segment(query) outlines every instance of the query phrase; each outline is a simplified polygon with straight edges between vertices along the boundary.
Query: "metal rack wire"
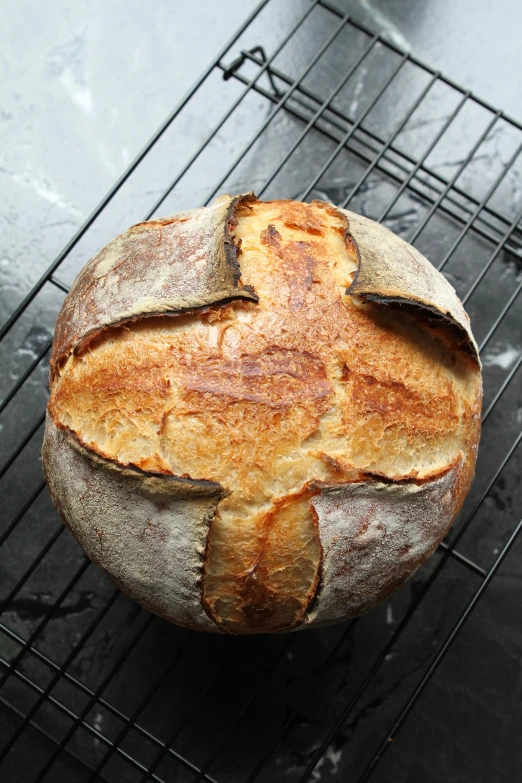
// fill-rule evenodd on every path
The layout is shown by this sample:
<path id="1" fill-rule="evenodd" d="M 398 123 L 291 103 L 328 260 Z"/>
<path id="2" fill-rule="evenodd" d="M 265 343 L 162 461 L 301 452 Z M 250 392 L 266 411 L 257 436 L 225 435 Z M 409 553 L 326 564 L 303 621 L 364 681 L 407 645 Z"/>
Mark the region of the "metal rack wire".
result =
<path id="1" fill-rule="evenodd" d="M 462 573 L 465 599 L 435 650 L 430 649 L 415 682 L 394 705 L 394 718 L 383 725 L 379 742 L 374 736 L 356 773 L 360 781 L 368 781 L 505 559 L 522 529 L 522 521 L 513 520 L 492 563 L 483 566 L 458 546 L 483 512 L 486 500 L 513 467 L 522 435 L 501 408 L 520 380 L 521 350 L 501 378 L 496 371 L 485 375 L 487 398 L 483 419 L 486 460 L 450 541 L 443 542 L 392 633 L 381 634 L 382 647 L 342 690 L 336 713 L 323 715 L 302 750 L 287 742 L 307 705 L 335 669 L 339 681 L 346 677 L 359 620 L 315 635 L 318 641 L 302 675 L 293 674 L 292 661 L 311 645 L 299 634 L 251 640 L 211 639 L 169 627 L 143 610 L 137 612 L 104 582 L 95 583 L 100 606 L 90 609 L 89 623 L 69 637 L 63 627 L 52 629 L 85 578 L 99 579 L 51 511 L 52 532 L 23 568 L 16 565 L 1 605 L 0 707 L 5 709 L 7 732 L 0 749 L 0 769 L 23 770 L 16 779 L 36 781 L 59 779 L 65 768 L 68 780 L 246 781 L 279 779 L 278 775 L 301 781 L 316 779 L 329 751 L 378 678 L 434 590 L 447 576 L 450 562 Z M 501 263 L 506 284 L 495 289 L 495 305 L 478 338 L 483 357 L 519 306 L 522 203 L 506 203 L 503 188 L 515 169 L 522 147 L 521 125 L 349 17 L 326 0 L 304 3 L 273 51 L 267 57 L 263 40 L 237 50 L 258 19 L 270 17 L 275 0 L 263 1 L 154 135 L 3 325 L 0 337 L 6 343 L 49 286 L 64 295 L 69 286 L 55 275 L 171 127 L 185 114 L 211 77 L 220 73 L 231 92 L 225 111 L 143 216 L 149 219 L 172 197 L 251 95 L 262 97 L 264 116 L 209 185 L 208 203 L 231 182 L 252 153 L 266 143 L 278 119 L 289 116 L 296 125 L 292 139 L 276 143 L 277 157 L 256 164 L 261 174 L 258 196 L 280 186 L 280 178 L 305 145 L 329 144 L 299 191 L 284 194 L 306 199 L 323 192 L 342 206 L 360 206 L 357 200 L 373 181 L 381 194 L 370 217 L 391 221 L 405 196 L 420 209 L 408 238 L 414 243 L 428 235 L 435 219 L 446 221 L 450 246 L 438 254 L 438 267 L 461 284 L 460 297 L 481 315 L 491 286 L 490 272 Z M 40 442 L 44 413 L 42 402 L 34 422 L 26 425 L 26 416 L 17 416 L 19 437 L 6 454 L 0 476 L 12 497 L 6 505 L 13 512 L 0 533 L 0 548 L 16 563 L 26 541 L 19 528 L 46 498 L 34 446 Z M 64 584 L 48 574 L 51 596 L 38 622 L 19 624 L 12 605 L 62 544 L 75 567 Z M 470 105 L 484 112 L 485 126 L 446 178 L 429 160 Z M 401 137 L 441 84 L 457 98 L 419 155 L 409 152 Z M 502 166 L 479 195 L 462 183 L 502 123 L 516 138 Z M 394 57 L 362 111 L 351 113 L 341 95 L 377 50 Z M 406 67 L 426 78 L 405 110 L 393 117 L 393 128 L 387 132 L 371 117 Z M 336 74 L 337 84 L 321 93 L 321 80 L 306 82 L 347 29 L 360 41 L 348 68 Z M 102 649 L 100 634 L 104 624 L 116 624 L 114 607 L 133 616 L 128 628 L 120 626 L 109 656 L 98 652 L 100 677 L 85 675 L 78 663 L 92 644 Z M 294 75 L 277 62 L 307 24 L 319 25 L 326 35 Z M 52 341 L 47 338 L 12 383 L 0 405 L 0 415 L 9 415 L 35 373 L 47 362 Z M 131 707 L 123 689 L 111 691 L 131 667 L 132 656 L 138 656 L 138 669 L 154 670 Z M 284 714 L 273 720 L 282 694 L 266 695 L 282 677 L 290 691 Z M 30 489 L 15 480 L 25 461 L 35 464 L 39 477 Z M 458 252 L 472 237 L 481 251 L 470 267 Z M 329 174 L 346 159 L 353 172 L 340 188 Z M 504 433 L 501 455 L 488 423 L 500 414 Z M 178 705 L 159 728 L 149 714 L 170 704 Z M 212 657 L 212 666 L 186 669 L 195 651 Z M 237 749 L 241 736 L 249 749 L 246 763 L 239 763 Z M 160 648 L 170 650 L 157 670 L 149 665 Z M 246 658 L 254 662 L 238 685 L 237 668 Z M 163 644 L 138 653 L 158 633 L 167 635 Z M 176 679 L 178 671 L 188 672 L 189 692 Z M 226 681 L 238 695 L 215 695 Z M 27 743 L 38 750 L 27 769 Z M 224 701 L 230 704 L 223 718 L 215 708 Z"/>

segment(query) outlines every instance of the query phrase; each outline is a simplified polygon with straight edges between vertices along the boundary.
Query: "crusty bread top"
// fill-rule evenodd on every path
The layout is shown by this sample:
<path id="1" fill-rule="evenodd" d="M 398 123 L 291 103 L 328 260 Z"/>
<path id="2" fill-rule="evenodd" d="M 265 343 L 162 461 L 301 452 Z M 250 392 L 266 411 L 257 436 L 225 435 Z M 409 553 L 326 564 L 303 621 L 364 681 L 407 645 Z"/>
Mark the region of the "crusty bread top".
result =
<path id="1" fill-rule="evenodd" d="M 350 295 L 358 295 L 369 301 L 420 307 L 441 317 L 446 323 L 453 326 L 463 348 L 467 348 L 480 366 L 478 349 L 471 330 L 468 316 L 450 283 L 437 271 L 417 249 L 407 243 L 384 226 L 355 213 L 345 210 L 341 210 L 349 219 L 350 232 L 355 241 L 360 260 L 350 291 Z"/>
<path id="2" fill-rule="evenodd" d="M 259 202 L 250 197 L 235 203 L 234 232 L 243 283 L 229 303 L 197 309 L 197 296 L 178 299 L 177 310 L 193 310 L 175 317 L 140 318 L 153 312 L 142 298 L 127 304 L 128 319 L 125 325 L 99 331 L 81 344 L 91 310 L 78 310 L 78 290 L 88 299 L 92 289 L 79 287 L 60 319 L 62 353 L 56 363 L 49 410 L 56 424 L 69 429 L 85 447 L 105 458 L 149 472 L 208 480 L 220 484 L 228 494 L 218 504 L 207 545 L 203 598 L 208 613 L 228 630 L 274 630 L 293 626 L 305 617 L 320 580 L 321 549 L 312 499 L 326 485 L 356 482 L 375 476 L 394 481 L 435 479 L 463 461 L 467 486 L 472 473 L 478 436 L 481 392 L 480 373 L 467 344 L 461 345 L 435 320 L 352 296 L 356 271 L 361 279 L 366 251 L 372 247 L 370 227 L 365 225 L 359 255 L 344 214 L 321 201 L 310 205 L 287 201 Z M 420 287 L 410 280 L 410 300 L 450 314 L 452 323 L 461 317 L 445 286 Z M 108 278 L 120 274 L 116 255 L 107 272 Z M 192 252 L 198 241 L 195 233 L 184 241 Z M 163 257 L 160 232 L 155 258 Z M 216 245 L 205 234 L 203 248 Z M 174 234 L 168 248 L 181 246 Z M 377 226 L 374 243 L 384 241 Z M 159 229 L 142 224 L 147 235 Z M 200 223 L 194 216 L 191 231 L 196 232 Z M 383 296 L 391 293 L 389 274 Z"/>
<path id="3" fill-rule="evenodd" d="M 66 298 L 55 331 L 51 360 L 51 375 L 57 365 L 63 363 L 72 350 L 80 350 L 106 327 L 147 315 L 184 311 L 234 299 L 257 300 L 249 287 L 241 284 L 239 267 L 236 260 L 236 246 L 231 232 L 235 226 L 235 211 L 241 204 L 254 197 L 251 193 L 240 196 L 221 196 L 210 208 L 193 210 L 135 225 L 103 248 L 81 271 Z"/>

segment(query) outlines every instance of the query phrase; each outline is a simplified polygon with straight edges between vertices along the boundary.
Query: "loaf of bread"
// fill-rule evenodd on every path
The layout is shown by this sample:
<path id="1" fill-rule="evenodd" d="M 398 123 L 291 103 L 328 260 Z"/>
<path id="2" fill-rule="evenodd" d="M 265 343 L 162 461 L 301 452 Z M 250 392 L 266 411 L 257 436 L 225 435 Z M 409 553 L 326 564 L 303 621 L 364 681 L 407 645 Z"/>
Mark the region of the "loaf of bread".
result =
<path id="1" fill-rule="evenodd" d="M 366 612 L 396 589 L 430 556 L 448 530 L 472 482 L 479 436 L 482 387 L 478 354 L 466 314 L 452 287 L 417 250 L 374 221 L 322 202 L 260 201 L 250 193 L 236 197 L 222 196 L 213 205 L 136 225 L 101 250 L 83 269 L 66 298 L 57 323 L 51 362 L 51 389 L 43 451 L 44 468 L 50 493 L 61 517 L 91 559 L 129 596 L 167 620 L 196 629 L 226 633 L 274 632 L 325 625 Z"/>

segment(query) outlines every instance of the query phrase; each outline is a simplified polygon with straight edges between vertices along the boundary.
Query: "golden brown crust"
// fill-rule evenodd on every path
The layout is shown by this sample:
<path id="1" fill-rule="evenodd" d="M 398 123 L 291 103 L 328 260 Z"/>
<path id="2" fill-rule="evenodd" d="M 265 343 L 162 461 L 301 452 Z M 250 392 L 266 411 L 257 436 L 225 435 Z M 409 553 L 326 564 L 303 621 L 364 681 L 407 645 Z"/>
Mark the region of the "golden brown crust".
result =
<path id="1" fill-rule="evenodd" d="M 450 313 L 444 324 L 463 318 L 444 284 L 425 283 L 422 312 L 407 312 L 368 301 L 369 288 L 355 296 L 353 278 L 367 281 L 370 267 L 375 285 L 377 250 L 370 259 L 372 225 L 361 226 L 328 203 L 259 202 L 251 197 L 236 200 L 227 225 L 240 252 L 242 277 L 255 290 L 257 298 L 195 309 L 194 299 L 177 300 L 177 316 L 154 317 L 138 303 L 126 323 L 83 336 L 81 321 L 70 327 L 82 349 L 55 368 L 49 410 L 54 422 L 74 434 L 82 444 L 105 459 L 142 472 L 204 480 L 223 490 L 205 542 L 205 566 L 200 589 L 205 613 L 221 631 L 246 633 L 281 630 L 344 618 L 346 612 L 331 609 L 333 592 L 343 592 L 342 568 L 322 571 L 322 546 L 335 559 L 328 531 L 344 523 L 332 513 L 331 498 L 352 506 L 351 529 L 357 539 L 363 520 L 358 517 L 371 499 L 373 487 L 384 514 L 390 503 L 403 502 L 402 521 L 409 503 L 423 518 L 411 520 L 409 533 L 420 541 L 416 560 L 399 554 L 396 566 L 402 575 L 428 556 L 451 521 L 471 482 L 480 427 L 481 383 L 476 361 L 441 322 L 425 319 L 427 306 Z M 395 244 L 382 240 L 397 288 L 418 304 L 418 281 L 406 281 L 396 272 Z M 395 581 L 374 588 L 380 597 Z M 363 573 L 367 560 L 349 566 Z M 174 233 L 187 223 L 169 222 Z M 59 320 L 72 317 L 66 307 Z M 330 572 L 342 574 L 328 583 Z M 68 511 L 74 527 L 74 505 Z M 327 493 L 329 507 L 320 499 Z M 378 508 L 373 517 L 381 524 Z"/>
<path id="2" fill-rule="evenodd" d="M 238 250 L 232 234 L 236 223 L 235 212 L 253 198 L 252 193 L 234 197 L 222 196 L 211 206 L 137 224 L 108 244 L 85 266 L 66 297 L 56 328 L 51 359 L 51 374 L 74 351 L 82 350 L 108 327 L 159 314 L 176 313 L 238 299 L 256 301 L 257 297 L 251 287 L 240 285 L 240 272 L 236 257 Z"/>
<path id="3" fill-rule="evenodd" d="M 320 491 L 319 487 L 306 486 L 299 491 L 277 499 L 267 512 L 260 514 L 256 522 L 256 534 L 251 536 L 247 562 L 231 549 L 227 535 L 220 535 L 219 529 L 221 520 L 219 510 L 213 520 L 207 543 L 203 584 L 203 604 L 212 619 L 229 632 L 242 633 L 272 632 L 292 629 L 302 621 L 316 593 L 319 582 L 321 562 L 321 547 L 317 526 L 317 515 L 311 503 L 313 497 Z M 309 528 L 302 523 L 309 516 L 313 522 Z M 241 567 L 233 566 L 241 561 Z"/>

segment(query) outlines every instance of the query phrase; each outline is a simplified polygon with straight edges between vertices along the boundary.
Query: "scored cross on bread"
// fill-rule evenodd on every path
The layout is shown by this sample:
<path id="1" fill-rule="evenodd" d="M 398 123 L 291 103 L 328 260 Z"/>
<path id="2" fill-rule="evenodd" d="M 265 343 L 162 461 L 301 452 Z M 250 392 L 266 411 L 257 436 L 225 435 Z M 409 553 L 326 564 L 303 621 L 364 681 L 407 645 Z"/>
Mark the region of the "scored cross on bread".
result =
<path id="1" fill-rule="evenodd" d="M 338 621 L 368 610 L 403 582 L 428 557 L 446 533 L 472 481 L 480 428 L 481 380 L 477 351 L 466 315 L 451 286 L 414 248 L 374 222 L 322 202 L 260 201 L 248 195 L 221 198 L 211 207 L 139 224 L 109 244 L 83 270 L 67 298 L 58 322 L 51 365 L 51 393 L 44 451 L 46 475 L 55 504 L 85 550 L 133 598 L 172 621 L 206 630 L 248 633 L 308 627 Z"/>

